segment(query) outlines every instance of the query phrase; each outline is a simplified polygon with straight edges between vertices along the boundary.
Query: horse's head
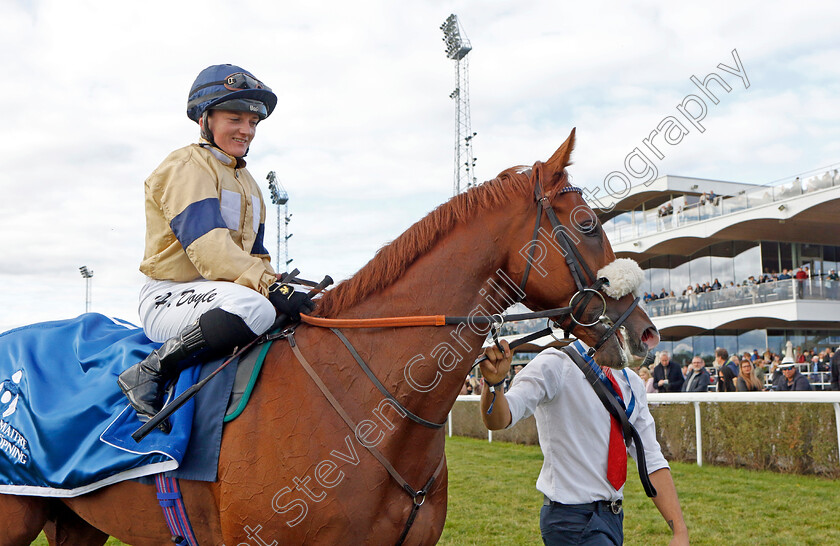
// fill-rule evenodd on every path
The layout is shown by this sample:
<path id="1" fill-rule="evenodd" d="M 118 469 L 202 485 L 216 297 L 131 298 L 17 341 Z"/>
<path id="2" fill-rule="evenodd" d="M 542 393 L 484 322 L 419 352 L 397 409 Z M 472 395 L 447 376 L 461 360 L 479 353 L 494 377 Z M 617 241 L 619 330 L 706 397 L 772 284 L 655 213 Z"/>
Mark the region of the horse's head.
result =
<path id="1" fill-rule="evenodd" d="M 509 248 L 514 249 L 508 257 L 507 269 L 515 279 L 520 279 L 525 293 L 524 303 L 535 311 L 567 306 L 573 307 L 573 314 L 558 318 L 557 323 L 565 330 L 570 331 L 592 347 L 597 347 L 596 360 L 599 364 L 619 368 L 627 364 L 629 355 L 643 357 L 659 343 L 659 334 L 644 310 L 638 306 L 638 294 L 644 275 L 634 260 L 617 259 L 595 213 L 586 204 L 581 195 L 581 190 L 570 185 L 566 171 L 574 144 L 574 129 L 569 137 L 547 162 L 535 164 L 529 171 L 520 169 L 517 173 L 529 176 L 532 194 L 524 206 L 527 212 L 517 211 L 517 218 L 510 217 L 511 223 L 507 237 L 511 238 Z M 510 170 L 499 176 L 513 176 Z"/>

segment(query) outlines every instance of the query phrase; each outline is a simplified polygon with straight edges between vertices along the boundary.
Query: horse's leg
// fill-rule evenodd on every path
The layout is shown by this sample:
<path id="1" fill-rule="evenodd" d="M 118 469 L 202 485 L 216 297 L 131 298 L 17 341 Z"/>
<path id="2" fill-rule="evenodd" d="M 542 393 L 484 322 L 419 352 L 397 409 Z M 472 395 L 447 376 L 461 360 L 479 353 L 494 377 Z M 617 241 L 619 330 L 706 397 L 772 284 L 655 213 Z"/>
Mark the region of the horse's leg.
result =
<path id="1" fill-rule="evenodd" d="M 40 497 L 5 495 L 0 495 L 0 528 L 4 531 L 0 532 L 0 546 L 27 546 L 36 539 L 46 522 L 49 514 L 50 500 Z"/>
<path id="2" fill-rule="evenodd" d="M 109 536 L 89 524 L 63 504 L 57 503 L 50 515 L 50 519 L 44 527 L 44 530 L 50 546 L 68 545 L 102 546 L 106 542 Z"/>

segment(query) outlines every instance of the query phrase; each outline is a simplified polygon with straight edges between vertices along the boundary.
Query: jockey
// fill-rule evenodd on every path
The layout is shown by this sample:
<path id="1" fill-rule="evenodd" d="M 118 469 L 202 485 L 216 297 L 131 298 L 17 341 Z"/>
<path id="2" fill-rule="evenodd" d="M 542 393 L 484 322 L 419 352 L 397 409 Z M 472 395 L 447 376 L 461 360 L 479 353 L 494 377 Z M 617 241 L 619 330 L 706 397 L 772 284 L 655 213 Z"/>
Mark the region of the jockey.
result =
<path id="1" fill-rule="evenodd" d="M 245 158 L 259 122 L 268 117 L 276 106 L 277 96 L 245 69 L 230 64 L 209 66 L 200 73 L 191 87 L 186 114 L 200 126 L 200 141 L 172 152 L 145 182 L 146 241 L 144 258 L 139 268 L 148 278 L 140 293 L 139 313 L 147 338 L 163 345 L 119 376 L 118 384 L 143 421 L 155 415 L 162 406 L 165 383 L 178 375 L 181 369 L 195 363 L 195 355 L 219 356 L 247 343 L 271 328 L 278 314 L 284 314 L 294 321 L 300 320 L 300 313 L 315 308 L 309 296 L 279 283 L 263 243 L 266 207 L 259 187 L 246 168 Z"/>

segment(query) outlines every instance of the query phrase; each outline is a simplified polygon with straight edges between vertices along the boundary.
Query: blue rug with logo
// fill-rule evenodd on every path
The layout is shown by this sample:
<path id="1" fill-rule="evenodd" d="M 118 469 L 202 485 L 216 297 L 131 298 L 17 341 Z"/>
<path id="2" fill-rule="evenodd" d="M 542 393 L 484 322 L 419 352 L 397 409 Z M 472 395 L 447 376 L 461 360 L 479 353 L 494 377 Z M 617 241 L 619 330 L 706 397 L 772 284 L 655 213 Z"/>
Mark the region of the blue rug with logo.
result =
<path id="1" fill-rule="evenodd" d="M 215 480 L 224 409 L 233 381 L 232 372 L 220 374 L 207 384 L 211 396 L 195 397 L 171 416 L 172 431 L 168 434 L 155 430 L 137 444 L 130 436 L 141 424 L 117 385 L 117 375 L 144 358 L 159 345 L 148 340 L 141 329 L 131 324 L 90 312 L 74 319 L 34 324 L 0 334 L 0 493 L 43 496 L 72 497 L 121 481 L 177 469 L 181 478 Z M 176 382 L 175 397 L 213 369 L 208 365 L 188 367 Z M 207 430 L 194 434 L 206 444 L 189 446 L 197 403 L 202 413 L 217 415 Z M 197 452 L 197 457 L 184 459 L 188 449 Z"/>

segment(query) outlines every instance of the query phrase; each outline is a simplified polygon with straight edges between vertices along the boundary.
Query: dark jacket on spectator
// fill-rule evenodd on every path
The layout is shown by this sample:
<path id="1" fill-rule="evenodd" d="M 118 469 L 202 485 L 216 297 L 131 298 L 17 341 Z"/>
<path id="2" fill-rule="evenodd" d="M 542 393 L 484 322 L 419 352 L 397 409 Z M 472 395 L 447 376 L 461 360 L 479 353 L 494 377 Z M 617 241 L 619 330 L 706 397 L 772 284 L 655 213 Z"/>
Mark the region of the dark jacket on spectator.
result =
<path id="1" fill-rule="evenodd" d="M 789 386 L 787 379 L 784 377 L 778 382 L 778 391 L 811 391 L 813 389 L 808 379 L 797 370 L 796 369 L 792 384 Z"/>
<path id="2" fill-rule="evenodd" d="M 685 392 L 707 392 L 711 381 L 710 375 L 704 366 L 699 372 L 695 372 L 694 368 L 690 368 L 685 378 L 682 390 Z M 692 378 L 696 375 L 699 376 L 692 382 Z"/>
<path id="3" fill-rule="evenodd" d="M 831 390 L 840 390 L 840 350 L 835 352 L 830 361 L 830 375 L 831 373 L 830 386 Z"/>
<path id="4" fill-rule="evenodd" d="M 666 371 L 663 365 L 656 366 L 653 371 L 654 385 L 660 392 L 680 392 L 684 381 L 680 367 L 675 362 L 671 361 L 667 367 L 667 378 L 665 375 Z M 661 387 L 658 386 L 659 381 L 663 379 L 668 379 L 668 385 Z"/>

